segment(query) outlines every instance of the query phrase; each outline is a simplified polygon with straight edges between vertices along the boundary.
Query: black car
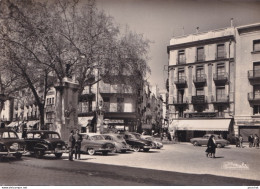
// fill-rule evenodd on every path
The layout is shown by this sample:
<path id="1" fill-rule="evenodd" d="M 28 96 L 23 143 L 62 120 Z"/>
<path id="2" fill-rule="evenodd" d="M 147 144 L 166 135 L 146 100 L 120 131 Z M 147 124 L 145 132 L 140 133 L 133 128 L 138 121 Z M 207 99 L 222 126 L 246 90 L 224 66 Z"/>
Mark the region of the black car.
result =
<path id="1" fill-rule="evenodd" d="M 136 152 L 138 152 L 142 149 L 143 151 L 148 152 L 152 147 L 153 149 L 153 145 L 151 141 L 146 140 L 139 138 L 133 133 L 125 133 L 123 134 L 125 141 L 126 139 L 126 142 L 131 148 L 132 149 Z"/>
<path id="2" fill-rule="evenodd" d="M 60 135 L 56 132 L 55 131 L 39 130 L 35 130 L 33 131 L 28 131 L 25 139 L 26 145 L 26 150 L 35 155 L 35 157 L 40 158 L 45 154 L 53 154 L 58 158 L 60 158 L 64 152 L 65 153 L 69 151 L 66 148 L 65 143 L 64 141 L 60 139 Z"/>
<path id="3" fill-rule="evenodd" d="M 8 156 L 13 156 L 19 159 L 21 158 L 23 153 L 25 153 L 25 143 L 23 139 L 19 139 L 19 138 L 16 132 L 10 129 L 2 128 L 0 130 L 0 158 L 5 156 L 10 157 Z"/>

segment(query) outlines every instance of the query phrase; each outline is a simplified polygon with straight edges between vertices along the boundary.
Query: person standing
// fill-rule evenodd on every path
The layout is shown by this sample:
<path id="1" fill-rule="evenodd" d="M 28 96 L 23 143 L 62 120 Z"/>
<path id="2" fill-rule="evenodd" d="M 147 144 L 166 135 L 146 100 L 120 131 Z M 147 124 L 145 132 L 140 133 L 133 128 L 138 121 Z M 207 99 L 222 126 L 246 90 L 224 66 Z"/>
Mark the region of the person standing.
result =
<path id="1" fill-rule="evenodd" d="M 254 141 L 254 146 L 257 148 L 259 148 L 259 138 L 257 134 L 255 134 Z"/>
<path id="2" fill-rule="evenodd" d="M 215 158 L 216 148 L 216 143 L 214 135 L 211 135 L 209 139 L 207 144 L 206 155 L 208 157 Z"/>
<path id="3" fill-rule="evenodd" d="M 240 148 L 243 148 L 243 139 L 242 135 L 239 135 L 239 142 Z"/>
<path id="4" fill-rule="evenodd" d="M 77 128 L 76 133 L 74 136 L 75 140 L 75 159 L 80 159 L 80 151 L 81 147 L 82 137 L 83 136 L 79 135 L 79 131 Z"/>
<path id="5" fill-rule="evenodd" d="M 74 132 L 75 131 L 71 130 L 69 138 L 68 146 L 69 150 L 69 160 L 72 161 L 73 159 L 73 155 L 75 144 Z"/>
<path id="6" fill-rule="evenodd" d="M 253 145 L 254 138 L 252 134 L 248 136 L 249 147 L 251 148 Z"/>

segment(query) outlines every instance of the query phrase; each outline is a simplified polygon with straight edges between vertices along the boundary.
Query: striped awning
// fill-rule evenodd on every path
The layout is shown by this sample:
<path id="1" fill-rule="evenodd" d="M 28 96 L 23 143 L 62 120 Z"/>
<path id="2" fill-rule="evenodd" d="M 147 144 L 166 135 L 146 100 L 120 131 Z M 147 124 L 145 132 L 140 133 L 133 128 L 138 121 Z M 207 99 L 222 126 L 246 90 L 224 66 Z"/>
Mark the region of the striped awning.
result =
<path id="1" fill-rule="evenodd" d="M 175 130 L 189 130 L 206 131 L 228 131 L 229 129 L 231 119 L 207 119 L 193 120 L 189 119 L 191 120 L 174 120 L 171 122 L 169 127 Z"/>

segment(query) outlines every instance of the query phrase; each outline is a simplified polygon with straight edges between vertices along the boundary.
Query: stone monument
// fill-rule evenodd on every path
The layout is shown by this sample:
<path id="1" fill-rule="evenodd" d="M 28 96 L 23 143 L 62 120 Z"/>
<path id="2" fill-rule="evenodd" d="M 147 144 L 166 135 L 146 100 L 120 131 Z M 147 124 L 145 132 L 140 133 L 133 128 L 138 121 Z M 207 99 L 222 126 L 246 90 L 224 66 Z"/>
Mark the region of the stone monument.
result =
<path id="1" fill-rule="evenodd" d="M 72 79 L 65 77 L 63 80 L 55 85 L 56 93 L 55 119 L 54 125 L 54 131 L 58 132 L 63 140 L 68 140 L 69 136 L 71 130 L 79 129 L 78 122 L 78 115 L 77 111 L 78 107 L 78 88 L 79 86 L 77 82 L 76 82 Z"/>

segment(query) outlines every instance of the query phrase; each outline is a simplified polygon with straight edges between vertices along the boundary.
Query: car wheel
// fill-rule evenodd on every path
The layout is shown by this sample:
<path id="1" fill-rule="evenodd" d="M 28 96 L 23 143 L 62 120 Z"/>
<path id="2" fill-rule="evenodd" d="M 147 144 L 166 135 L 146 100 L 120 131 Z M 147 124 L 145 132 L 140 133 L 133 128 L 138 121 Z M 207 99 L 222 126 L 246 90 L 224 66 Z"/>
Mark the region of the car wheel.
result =
<path id="1" fill-rule="evenodd" d="M 103 151 L 102 154 L 103 155 L 107 155 L 109 153 L 107 151 Z"/>
<path id="2" fill-rule="evenodd" d="M 40 159 L 41 158 L 43 157 L 44 153 L 44 152 L 40 150 L 36 150 L 38 151 L 35 151 L 35 157 Z"/>
<path id="3" fill-rule="evenodd" d="M 61 158 L 62 157 L 62 153 L 55 153 L 55 157 L 57 158 Z"/>
<path id="4" fill-rule="evenodd" d="M 217 148 L 221 148 L 222 146 L 222 145 L 218 143 L 217 146 Z"/>
<path id="5" fill-rule="evenodd" d="M 18 154 L 13 155 L 17 158 L 15 159 L 21 159 L 22 155 L 23 154 L 18 153 L 20 154 Z"/>
<path id="6" fill-rule="evenodd" d="M 140 151 L 140 147 L 138 146 L 134 146 L 133 149 L 135 152 L 139 152 Z"/>
<path id="7" fill-rule="evenodd" d="M 88 149 L 87 151 L 89 155 L 94 155 L 95 154 L 95 150 L 93 149 Z"/>
<path id="8" fill-rule="evenodd" d="M 147 149 L 143 149 L 144 152 L 149 152 L 150 149 L 149 148 Z"/>
<path id="9" fill-rule="evenodd" d="M 199 145 L 197 141 L 194 141 L 193 144 L 194 146 L 198 146 Z"/>

